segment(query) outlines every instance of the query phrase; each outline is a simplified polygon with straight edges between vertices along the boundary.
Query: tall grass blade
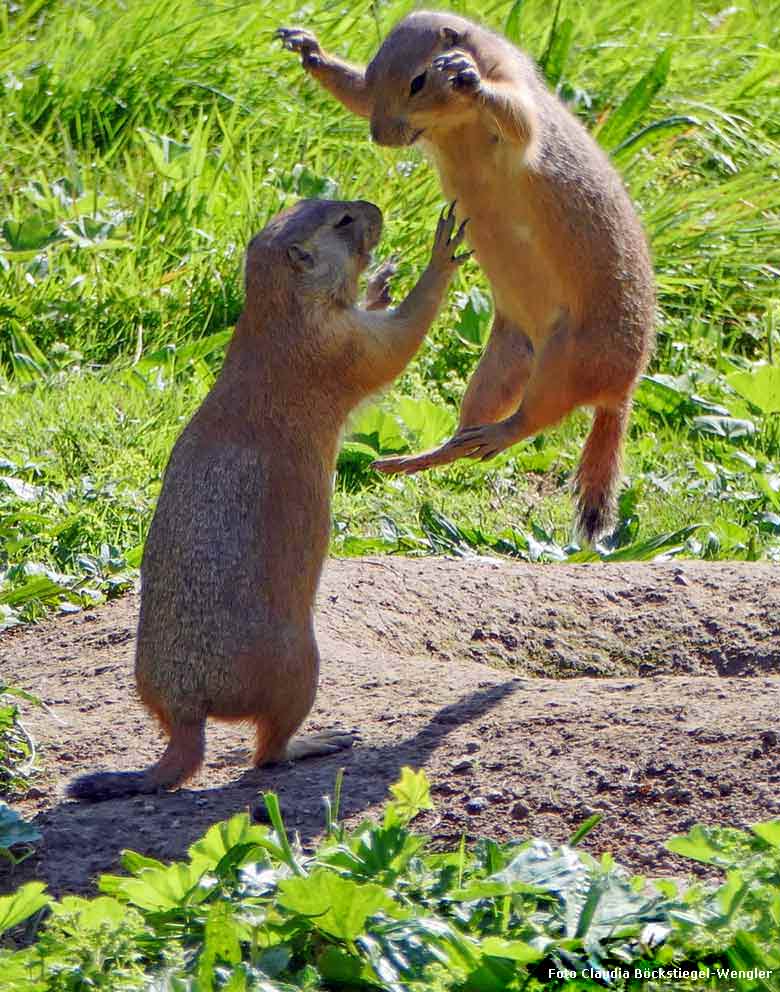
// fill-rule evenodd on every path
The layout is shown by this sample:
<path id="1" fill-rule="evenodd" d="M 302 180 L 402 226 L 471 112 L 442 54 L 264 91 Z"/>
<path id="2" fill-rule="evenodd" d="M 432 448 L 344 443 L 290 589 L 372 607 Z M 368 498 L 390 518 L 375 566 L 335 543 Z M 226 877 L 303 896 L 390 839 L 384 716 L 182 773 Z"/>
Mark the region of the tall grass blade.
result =
<path id="1" fill-rule="evenodd" d="M 506 19 L 504 27 L 504 33 L 510 41 L 517 45 L 521 45 L 520 30 L 520 22 L 522 10 L 525 0 L 514 0 Z"/>
<path id="2" fill-rule="evenodd" d="M 604 123 L 595 132 L 598 142 L 608 151 L 614 151 L 628 136 L 647 110 L 658 92 L 662 89 L 668 78 L 672 55 L 671 48 L 667 48 L 659 54 L 651 67 L 632 89 L 620 105 L 611 112 Z"/>

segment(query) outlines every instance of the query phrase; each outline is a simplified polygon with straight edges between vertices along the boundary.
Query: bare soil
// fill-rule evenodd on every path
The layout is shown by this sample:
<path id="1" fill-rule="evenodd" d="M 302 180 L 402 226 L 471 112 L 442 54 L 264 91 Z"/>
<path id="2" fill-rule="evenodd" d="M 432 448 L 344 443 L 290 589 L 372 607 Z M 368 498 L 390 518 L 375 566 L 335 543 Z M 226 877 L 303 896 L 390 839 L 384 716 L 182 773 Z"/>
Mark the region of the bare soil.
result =
<path id="1" fill-rule="evenodd" d="M 278 791 L 287 824 L 308 844 L 323 828 L 321 797 L 331 790 L 338 767 L 345 766 L 344 809 L 349 823 L 377 810 L 403 765 L 425 768 L 433 783 L 436 809 L 418 822 L 440 845 L 487 835 L 500 839 L 535 835 L 562 842 L 594 811 L 605 817 L 585 843 L 593 851 L 609 849 L 633 869 L 680 876 L 691 868 L 665 851 L 662 841 L 700 821 L 740 826 L 780 815 L 780 570 L 768 564 L 728 563 L 536 566 L 484 559 L 379 559 L 329 561 L 320 591 L 317 623 L 323 662 L 320 693 L 306 728 L 356 728 L 360 739 L 351 751 L 263 770 L 248 768 L 250 738 L 246 728 L 212 724 L 206 765 L 188 787 L 172 794 L 84 805 L 62 799 L 67 779 L 90 770 L 140 768 L 160 756 L 161 742 L 157 728 L 133 696 L 132 663 L 138 596 L 128 596 L 99 609 L 0 636 L 1 676 L 39 695 L 48 709 L 25 708 L 25 722 L 39 746 L 41 774 L 19 808 L 34 819 L 44 836 L 34 856 L 13 870 L 0 865 L 0 892 L 34 877 L 46 880 L 54 893 L 94 891 L 95 876 L 116 869 L 122 848 L 164 859 L 178 858 L 214 822 L 255 804 L 260 790 Z"/>

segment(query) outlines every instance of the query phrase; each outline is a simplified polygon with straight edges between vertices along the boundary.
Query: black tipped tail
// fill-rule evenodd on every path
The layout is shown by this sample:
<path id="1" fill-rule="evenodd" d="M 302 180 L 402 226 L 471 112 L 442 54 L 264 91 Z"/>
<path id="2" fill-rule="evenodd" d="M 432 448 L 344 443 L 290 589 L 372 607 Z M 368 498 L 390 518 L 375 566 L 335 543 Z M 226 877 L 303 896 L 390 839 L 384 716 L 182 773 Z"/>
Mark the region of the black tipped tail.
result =
<path id="1" fill-rule="evenodd" d="M 626 428 L 630 406 L 630 400 L 618 409 L 596 408 L 592 426 L 586 442 L 574 482 L 577 508 L 576 527 L 579 536 L 592 544 L 611 529 L 615 514 L 617 492 L 621 471 L 622 441 Z"/>
<path id="2" fill-rule="evenodd" d="M 94 773 L 82 776 L 69 783 L 67 790 L 67 797 L 84 801 L 93 802 L 136 795 L 153 793 L 159 791 L 159 785 L 144 771 L 132 771 L 128 772 L 106 772 Z"/>

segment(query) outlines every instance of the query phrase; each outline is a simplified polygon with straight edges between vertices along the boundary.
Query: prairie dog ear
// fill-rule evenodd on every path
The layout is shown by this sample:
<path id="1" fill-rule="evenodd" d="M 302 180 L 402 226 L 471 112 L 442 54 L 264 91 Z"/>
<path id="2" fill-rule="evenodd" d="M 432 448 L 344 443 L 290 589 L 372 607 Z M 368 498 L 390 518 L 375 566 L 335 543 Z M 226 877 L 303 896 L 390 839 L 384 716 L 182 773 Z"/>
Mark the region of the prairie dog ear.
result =
<path id="1" fill-rule="evenodd" d="M 306 271 L 311 270 L 314 266 L 314 256 L 299 244 L 293 243 L 287 249 L 287 254 L 290 261 L 294 268 L 298 271 Z"/>
<path id="2" fill-rule="evenodd" d="M 445 26 L 442 26 L 439 33 L 442 41 L 446 48 L 451 48 L 457 46 L 461 40 L 461 33 L 454 28 Z"/>

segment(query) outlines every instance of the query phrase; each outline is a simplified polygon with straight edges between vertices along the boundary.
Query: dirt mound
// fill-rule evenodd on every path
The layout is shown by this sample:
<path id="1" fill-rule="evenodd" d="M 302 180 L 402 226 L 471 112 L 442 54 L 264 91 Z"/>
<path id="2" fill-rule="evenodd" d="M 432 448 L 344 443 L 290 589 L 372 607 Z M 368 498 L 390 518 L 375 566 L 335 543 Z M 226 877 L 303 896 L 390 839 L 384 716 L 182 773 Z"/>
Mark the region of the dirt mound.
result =
<path id="1" fill-rule="evenodd" d="M 250 740 L 243 728 L 210 725 L 208 762 L 188 788 L 175 793 L 85 806 L 61 800 L 65 781 L 95 768 L 143 767 L 161 753 L 157 730 L 133 696 L 132 657 L 138 598 L 130 595 L 101 609 L 0 636 L 3 677 L 40 695 L 49 709 L 26 711 L 25 721 L 39 745 L 42 773 L 20 809 L 34 817 L 44 837 L 35 855 L 13 871 L 0 865 L 0 890 L 7 891 L 33 876 L 48 881 L 54 892 L 89 891 L 97 874 L 117 868 L 118 853 L 128 847 L 162 859 L 177 858 L 212 822 L 254 804 L 259 789 L 278 791 L 288 825 L 308 841 L 322 828 L 321 796 L 331 790 L 337 767 L 346 766 L 344 808 L 351 822 L 379 805 L 402 765 L 425 767 L 435 784 L 436 809 L 419 825 L 442 843 L 484 834 L 504 839 L 535 834 L 562 841 L 592 812 L 604 812 L 604 821 L 586 842 L 594 851 L 609 848 L 634 869 L 678 874 L 683 864 L 665 852 L 660 841 L 698 821 L 740 825 L 779 815 L 780 750 L 777 720 L 780 683 L 780 572 L 773 566 L 743 563 L 558 566 L 523 565 L 488 559 L 380 559 L 330 561 L 321 587 L 318 620 L 323 666 L 321 689 L 308 728 L 355 727 L 361 739 L 351 752 L 261 771 L 247 769 Z"/>

